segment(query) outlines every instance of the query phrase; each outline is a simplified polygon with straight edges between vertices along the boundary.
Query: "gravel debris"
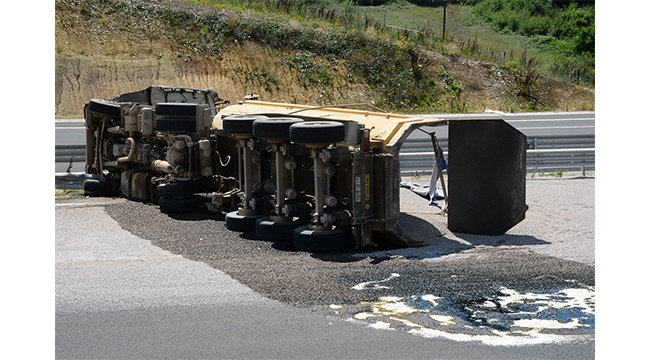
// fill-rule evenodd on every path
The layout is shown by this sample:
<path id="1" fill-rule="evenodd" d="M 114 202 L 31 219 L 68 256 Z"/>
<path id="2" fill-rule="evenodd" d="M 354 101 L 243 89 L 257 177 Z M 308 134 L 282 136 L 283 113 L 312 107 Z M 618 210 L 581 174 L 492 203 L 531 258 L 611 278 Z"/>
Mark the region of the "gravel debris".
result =
<path id="1" fill-rule="evenodd" d="M 334 253 L 310 253 L 296 250 L 291 243 L 256 240 L 253 234 L 231 232 L 225 228 L 224 215 L 208 211 L 179 215 L 164 214 L 154 205 L 131 201 L 106 205 L 106 211 L 124 229 L 151 242 L 158 247 L 192 260 L 203 262 L 226 273 L 243 284 L 269 298 L 296 305 L 329 312 L 333 311 L 330 305 L 344 306 L 348 313 L 368 307 L 364 304 L 386 296 L 401 297 L 427 294 L 444 297 L 459 305 L 480 302 L 499 295 L 504 287 L 521 291 L 546 291 L 574 286 L 595 287 L 594 230 L 595 180 L 591 178 L 557 179 L 528 179 L 527 184 L 527 218 L 503 236 L 485 236 L 451 233 L 445 226 L 446 218 L 439 214 L 442 202 L 432 205 L 425 199 L 406 189 L 401 189 L 401 221 L 406 236 L 426 241 L 427 246 L 411 248 L 380 247 L 375 249 L 346 250 Z M 390 279 L 355 291 L 355 286 L 365 282 L 376 282 Z"/>

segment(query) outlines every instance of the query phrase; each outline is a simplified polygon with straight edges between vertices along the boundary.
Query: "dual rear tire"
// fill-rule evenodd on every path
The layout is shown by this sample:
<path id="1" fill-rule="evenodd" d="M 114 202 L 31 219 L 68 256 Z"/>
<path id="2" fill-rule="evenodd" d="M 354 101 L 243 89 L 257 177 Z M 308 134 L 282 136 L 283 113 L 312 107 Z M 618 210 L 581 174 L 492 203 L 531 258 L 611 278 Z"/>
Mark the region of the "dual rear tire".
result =
<path id="1" fill-rule="evenodd" d="M 232 231 L 243 232 L 255 232 L 255 225 L 257 221 L 266 215 L 240 215 L 237 211 L 233 211 L 226 214 L 226 218 L 225 220 L 227 229 Z"/>
<path id="2" fill-rule="evenodd" d="M 345 127 L 342 123 L 333 121 L 311 121 L 292 124 L 290 130 L 290 138 L 293 143 L 304 144 L 311 147 L 325 147 L 329 145 L 344 141 L 346 138 L 345 131 Z M 296 228 L 293 233 L 293 245 L 300 250 L 311 252 L 329 252 L 341 250 L 347 246 L 348 242 L 348 231 L 340 228 L 334 229 L 310 229 L 308 224 Z"/>
<path id="3" fill-rule="evenodd" d="M 345 229 L 323 230 L 310 230 L 307 224 L 294 229 L 293 239 L 293 243 L 295 247 L 301 250 L 311 252 L 329 252 L 341 250 L 347 246 L 348 242 L 348 233 Z"/>
<path id="4" fill-rule="evenodd" d="M 119 195 L 119 189 L 120 185 L 119 182 L 97 179 L 88 179 L 83 182 L 83 187 L 85 195 L 89 196 L 106 197 L 114 197 Z"/>
<path id="5" fill-rule="evenodd" d="M 291 242 L 293 239 L 294 230 L 298 227 L 307 224 L 308 220 L 284 221 L 273 221 L 268 215 L 257 220 L 255 226 L 255 232 L 257 237 L 264 240 L 283 242 Z"/>
<path id="6" fill-rule="evenodd" d="M 174 198 L 160 198 L 159 203 L 160 211 L 167 214 L 178 213 L 189 213 L 198 211 L 202 209 L 205 205 L 205 199 L 201 196 L 190 196 L 192 197 L 178 199 Z"/>
<path id="7" fill-rule="evenodd" d="M 159 184 L 156 189 L 158 193 L 160 211 L 164 213 L 189 213 L 201 210 L 205 205 L 205 197 L 194 195 L 197 191 L 197 185 L 191 182 L 171 182 Z"/>

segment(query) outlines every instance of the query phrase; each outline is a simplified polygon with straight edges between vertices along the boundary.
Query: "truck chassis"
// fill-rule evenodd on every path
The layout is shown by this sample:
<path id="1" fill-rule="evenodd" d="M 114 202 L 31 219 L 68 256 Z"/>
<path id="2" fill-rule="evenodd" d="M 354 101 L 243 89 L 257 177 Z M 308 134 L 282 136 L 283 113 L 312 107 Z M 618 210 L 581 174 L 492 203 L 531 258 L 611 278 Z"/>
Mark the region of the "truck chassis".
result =
<path id="1" fill-rule="evenodd" d="M 350 246 L 357 248 L 372 247 L 382 240 L 408 247 L 421 245 L 403 235 L 399 220 L 400 148 L 412 131 L 424 126 L 449 126 L 449 155 L 447 211 L 449 229 L 456 232 L 491 235 L 501 235 L 525 218 L 526 137 L 502 120 L 476 118 L 465 120 L 426 119 L 421 117 L 356 109 L 345 106 L 313 106 L 259 101 L 251 95 L 233 105 L 222 99 L 215 90 L 153 86 L 140 91 L 123 94 L 113 99 L 91 99 L 84 107 L 87 154 L 85 172 L 94 176 L 83 184 L 85 193 L 98 196 L 121 196 L 158 205 L 164 213 L 197 211 L 205 206 L 225 214 L 226 227 L 233 231 L 255 233 L 258 238 L 274 241 L 292 241 L 296 248 L 311 252 L 334 251 Z"/>

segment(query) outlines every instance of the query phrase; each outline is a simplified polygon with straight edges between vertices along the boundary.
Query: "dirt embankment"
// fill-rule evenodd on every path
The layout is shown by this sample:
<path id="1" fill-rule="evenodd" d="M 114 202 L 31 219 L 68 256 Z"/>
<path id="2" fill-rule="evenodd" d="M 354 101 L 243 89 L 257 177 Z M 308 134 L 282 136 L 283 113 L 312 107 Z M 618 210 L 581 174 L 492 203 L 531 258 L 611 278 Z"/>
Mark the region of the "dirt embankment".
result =
<path id="1" fill-rule="evenodd" d="M 307 59 L 311 70 L 320 72 L 305 82 L 305 69 L 298 66 L 287 66 L 287 61 L 305 52 L 274 47 L 250 41 L 237 42 L 225 41 L 217 54 L 206 56 L 199 53 L 187 53 L 188 45 L 170 40 L 169 27 L 153 16 L 147 17 L 148 5 L 142 5 L 139 15 L 128 18 L 109 11 L 102 12 L 81 6 L 67 6 L 57 3 L 55 38 L 55 117 L 60 118 L 82 117 L 83 105 L 91 98 L 112 98 L 122 93 L 138 90 L 154 85 L 205 88 L 216 89 L 224 99 L 235 101 L 250 93 L 259 94 L 263 100 L 311 104 L 372 103 L 382 96 L 382 90 L 367 84 L 362 78 L 349 72 L 343 60 L 334 61 L 314 56 Z M 459 100 L 461 112 L 483 112 L 486 108 L 503 111 L 529 111 L 531 100 L 518 96 L 513 89 L 512 75 L 502 68 L 481 62 L 446 56 L 436 53 L 427 53 L 422 70 L 434 75 L 445 69 L 463 89 Z M 547 111 L 575 111 L 594 110 L 594 90 L 543 78 L 539 79 L 535 95 L 536 108 Z M 317 76 L 327 76 L 326 86 L 314 81 Z M 236 16 L 223 12 L 224 16 Z"/>

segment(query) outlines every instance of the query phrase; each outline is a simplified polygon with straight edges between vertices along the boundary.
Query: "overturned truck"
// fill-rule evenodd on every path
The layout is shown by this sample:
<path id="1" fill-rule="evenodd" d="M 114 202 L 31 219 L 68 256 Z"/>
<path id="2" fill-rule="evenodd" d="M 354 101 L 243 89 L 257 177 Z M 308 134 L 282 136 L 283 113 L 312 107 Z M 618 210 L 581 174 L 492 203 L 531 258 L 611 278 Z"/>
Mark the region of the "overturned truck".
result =
<path id="1" fill-rule="evenodd" d="M 296 248 L 306 251 L 334 251 L 350 246 L 357 248 L 373 246 L 382 241 L 408 246 L 420 245 L 403 235 L 399 220 L 400 148 L 410 133 L 423 126 L 449 126 L 447 213 L 449 229 L 454 232 L 493 235 L 502 234 L 525 218 L 526 137 L 503 120 L 485 119 L 455 120 L 435 119 L 355 109 L 344 106 L 312 106 L 259 101 L 252 95 L 232 105 L 213 90 L 154 86 L 140 91 L 123 94 L 113 99 L 91 99 L 84 108 L 85 125 L 87 130 L 86 173 L 93 176 L 84 183 L 85 193 L 98 196 L 121 196 L 158 205 L 164 213 L 195 211 L 206 207 L 225 214 L 226 227 L 232 231 L 254 232 L 259 239 L 275 241 L 292 241 Z"/>

